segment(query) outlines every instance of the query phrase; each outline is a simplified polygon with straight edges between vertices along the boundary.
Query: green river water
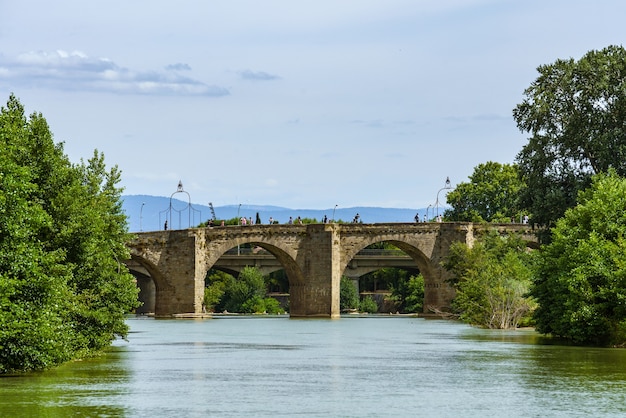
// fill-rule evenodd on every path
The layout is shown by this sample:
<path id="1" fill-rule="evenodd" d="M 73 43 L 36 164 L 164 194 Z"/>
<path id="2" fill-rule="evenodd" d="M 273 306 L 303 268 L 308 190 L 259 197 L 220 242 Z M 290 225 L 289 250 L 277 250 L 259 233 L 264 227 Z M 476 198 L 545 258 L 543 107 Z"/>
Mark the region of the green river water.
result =
<path id="1" fill-rule="evenodd" d="M 626 417 L 626 349 L 585 348 L 560 345 L 529 330 L 499 331 L 476 329 L 458 322 L 394 316 L 344 317 L 337 320 L 304 320 L 261 316 L 256 317 L 221 317 L 199 320 L 157 320 L 149 318 L 128 318 L 131 332 L 127 341 L 117 341 L 109 352 L 99 358 L 70 363 L 51 371 L 23 376 L 0 378 L 0 417 L 460 417 Z"/>

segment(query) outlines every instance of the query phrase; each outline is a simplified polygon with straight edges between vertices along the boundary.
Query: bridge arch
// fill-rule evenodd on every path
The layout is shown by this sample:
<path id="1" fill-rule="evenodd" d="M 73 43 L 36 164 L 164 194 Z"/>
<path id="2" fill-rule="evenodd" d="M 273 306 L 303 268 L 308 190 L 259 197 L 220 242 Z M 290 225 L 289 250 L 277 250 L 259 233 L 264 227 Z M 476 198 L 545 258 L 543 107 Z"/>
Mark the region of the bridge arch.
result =
<path id="1" fill-rule="evenodd" d="M 391 244 L 398 248 L 410 257 L 414 262 L 416 267 L 424 278 L 424 299 L 423 304 L 425 312 L 432 307 L 434 300 L 438 299 L 442 291 L 449 293 L 454 292 L 453 288 L 446 282 L 442 271 L 442 267 L 438 265 L 438 259 L 434 253 L 436 259 L 432 259 L 433 255 L 433 250 L 436 246 L 437 238 L 437 234 L 426 233 L 418 239 L 413 235 L 405 235 L 396 231 L 369 237 L 351 245 L 346 242 L 341 244 L 351 249 L 345 252 L 345 256 L 342 260 L 342 271 L 346 268 L 354 257 L 361 251 L 370 245 L 382 242 L 386 242 Z M 438 306 L 438 308 L 446 308 L 443 306 Z"/>
<path id="2" fill-rule="evenodd" d="M 252 240 L 240 240 L 238 244 L 231 247 L 226 245 L 218 251 L 212 253 L 201 268 L 205 276 L 213 268 L 217 268 L 230 274 L 236 277 L 239 271 L 235 270 L 216 266 L 221 258 L 229 251 L 238 246 L 247 244 L 251 244 L 268 252 L 276 259 L 284 271 L 288 279 L 289 286 L 301 284 L 305 281 L 301 270 L 293 258 L 284 250 L 273 245 Z"/>
<path id="3" fill-rule="evenodd" d="M 156 264 L 141 254 L 135 249 L 131 249 L 131 258 L 125 263 L 131 273 L 135 276 L 140 292 L 139 299 L 142 304 L 136 312 L 141 314 L 148 313 L 154 313 L 160 311 L 159 301 L 155 295 L 170 295 L 174 292 L 174 288 L 168 282 L 166 275 L 160 270 Z"/>
<path id="4" fill-rule="evenodd" d="M 418 270 L 423 274 L 431 274 L 431 270 L 430 261 L 427 255 L 419 248 L 411 244 L 393 239 L 375 239 L 363 243 L 358 247 L 354 247 L 346 256 L 341 265 L 342 271 L 346 269 L 354 258 L 363 250 L 373 244 L 376 244 L 381 242 L 385 242 L 395 246 L 409 256 L 415 263 Z"/>
<path id="5" fill-rule="evenodd" d="M 256 237 L 247 237 L 243 236 L 234 239 L 226 240 L 215 245 L 208 244 L 205 251 L 206 255 L 203 262 L 200 267 L 200 272 L 204 277 L 208 272 L 226 252 L 241 245 L 250 244 L 257 246 L 267 251 L 275 257 L 283 268 L 289 280 L 290 286 L 304 283 L 305 279 L 301 270 L 293 257 L 290 253 L 290 249 L 271 243 L 260 240 Z"/>

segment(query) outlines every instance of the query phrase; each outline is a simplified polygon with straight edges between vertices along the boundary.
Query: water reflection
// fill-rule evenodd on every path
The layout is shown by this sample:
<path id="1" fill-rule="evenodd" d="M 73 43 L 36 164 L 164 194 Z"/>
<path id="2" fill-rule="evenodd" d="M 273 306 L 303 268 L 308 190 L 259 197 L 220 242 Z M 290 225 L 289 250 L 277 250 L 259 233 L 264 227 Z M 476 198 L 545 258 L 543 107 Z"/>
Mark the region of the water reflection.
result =
<path id="1" fill-rule="evenodd" d="M 128 342 L 119 341 L 111 351 L 101 358 L 69 364 L 50 372 L 22 377 L 0 379 L 0 416 L 123 416 L 134 417 L 279 416 L 346 417 L 387 416 L 483 417 L 488 416 L 620 416 L 626 413 L 626 350 L 592 349 L 555 345 L 530 330 L 510 331 L 491 331 L 472 328 L 455 322 L 396 317 L 343 318 L 339 320 L 293 320 L 286 318 L 244 317 L 207 320 L 170 320 L 130 319 L 131 333 Z"/>
<path id="2" fill-rule="evenodd" d="M 70 363 L 44 373 L 33 373 L 23 376 L 0 379 L 0 417 L 37 417 L 98 416 L 126 416 L 126 407 L 110 400 L 125 395 L 124 385 L 129 381 L 129 372 L 125 364 L 124 355 L 114 348 L 104 356 L 83 361 Z"/>

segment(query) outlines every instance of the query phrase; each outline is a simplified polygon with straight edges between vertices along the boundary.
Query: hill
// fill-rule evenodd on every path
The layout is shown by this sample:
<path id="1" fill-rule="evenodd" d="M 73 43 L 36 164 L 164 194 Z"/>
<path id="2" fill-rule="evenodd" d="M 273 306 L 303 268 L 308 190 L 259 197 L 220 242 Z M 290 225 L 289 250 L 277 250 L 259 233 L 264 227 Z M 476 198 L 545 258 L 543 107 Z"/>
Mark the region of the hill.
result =
<path id="1" fill-rule="evenodd" d="M 181 229 L 196 225 L 212 217 L 210 206 L 191 203 L 191 210 L 189 210 L 189 202 L 157 196 L 141 195 L 122 195 L 123 208 L 129 219 L 129 228 L 130 232 L 162 230 L 166 219 L 170 224 L 171 229 Z M 238 216 L 255 219 L 257 212 L 264 224 L 268 223 L 270 217 L 282 224 L 287 223 L 290 216 L 294 219 L 298 217 L 322 220 L 325 215 L 330 221 L 333 216 L 333 208 L 320 210 L 312 209 L 293 209 L 275 206 L 243 205 L 227 205 L 214 207 L 215 214 L 218 219 L 231 219 Z M 353 220 L 354 216 L 358 213 L 362 222 L 367 223 L 402 222 L 413 222 L 417 212 L 422 220 L 426 212 L 426 208 L 417 209 L 403 208 L 359 207 L 338 208 L 334 212 L 334 219 L 349 222 Z M 433 217 L 433 209 L 431 208 L 428 216 Z M 440 213 L 444 212 L 441 207 Z"/>

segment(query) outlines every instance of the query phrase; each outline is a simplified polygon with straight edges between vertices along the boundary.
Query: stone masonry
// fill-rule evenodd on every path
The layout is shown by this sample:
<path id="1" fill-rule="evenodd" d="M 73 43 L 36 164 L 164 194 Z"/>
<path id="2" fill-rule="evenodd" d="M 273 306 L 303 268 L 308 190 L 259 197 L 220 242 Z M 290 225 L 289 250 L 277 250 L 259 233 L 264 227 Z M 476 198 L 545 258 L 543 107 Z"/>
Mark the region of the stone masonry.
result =
<path id="1" fill-rule="evenodd" d="M 471 246 L 477 236 L 492 228 L 503 232 L 521 232 L 527 241 L 536 242 L 536 236 L 528 225 L 514 224 L 430 223 L 339 224 L 233 226 L 138 233 L 129 245 L 131 252 L 130 266 L 141 266 L 142 271 L 154 280 L 155 316 L 170 316 L 176 314 L 201 314 L 205 278 L 208 271 L 226 251 L 243 244 L 252 243 L 267 250 L 280 262 L 289 280 L 290 316 L 295 317 L 338 317 L 340 313 L 339 304 L 340 279 L 347 266 L 359 251 L 374 243 L 386 241 L 401 249 L 412 258 L 425 279 L 424 313 L 448 310 L 455 291 L 447 282 L 450 274 L 440 265 L 447 255 L 452 242 L 464 242 Z"/>

